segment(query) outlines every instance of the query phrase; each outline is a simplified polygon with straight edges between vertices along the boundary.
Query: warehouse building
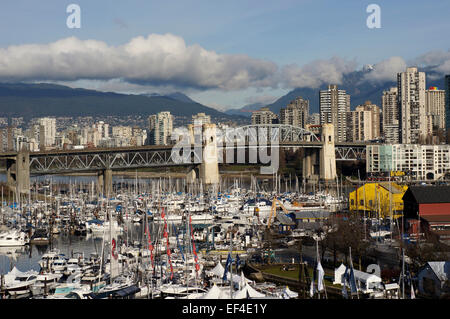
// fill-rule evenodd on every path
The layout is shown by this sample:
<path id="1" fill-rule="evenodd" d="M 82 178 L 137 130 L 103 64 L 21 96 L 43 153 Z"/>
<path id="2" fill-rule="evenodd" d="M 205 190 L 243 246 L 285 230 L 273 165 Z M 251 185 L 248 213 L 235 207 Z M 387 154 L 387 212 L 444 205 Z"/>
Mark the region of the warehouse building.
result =
<path id="1" fill-rule="evenodd" d="M 430 231 L 439 236 L 441 241 L 446 241 L 450 240 L 450 186 L 410 186 L 403 196 L 404 205 L 405 227 L 405 231 L 412 237 L 417 238 L 420 230 L 421 236 L 428 231 Z"/>
<path id="2" fill-rule="evenodd" d="M 375 183 L 367 183 L 357 189 L 349 194 L 349 208 L 350 212 L 357 212 L 364 213 L 365 216 L 386 218 L 390 218 L 392 216 L 393 219 L 400 217 L 403 212 L 403 202 L 402 198 L 408 186 L 401 186 L 393 182 L 377 182 Z"/>

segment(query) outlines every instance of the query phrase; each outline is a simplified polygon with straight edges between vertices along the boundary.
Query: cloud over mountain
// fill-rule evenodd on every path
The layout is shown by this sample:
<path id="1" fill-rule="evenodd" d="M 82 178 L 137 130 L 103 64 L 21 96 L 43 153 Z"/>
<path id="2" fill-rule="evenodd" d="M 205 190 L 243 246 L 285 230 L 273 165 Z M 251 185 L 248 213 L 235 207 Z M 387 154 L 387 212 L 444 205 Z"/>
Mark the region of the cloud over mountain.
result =
<path id="1" fill-rule="evenodd" d="M 392 80 L 396 80 L 397 73 L 405 71 L 407 66 L 406 62 L 400 57 L 395 56 L 384 60 L 374 65 L 372 70 L 364 75 L 364 79 L 373 82 L 382 82 Z"/>
<path id="2" fill-rule="evenodd" d="M 415 62 L 419 64 L 431 66 L 432 70 L 442 74 L 445 73 L 450 73 L 450 51 L 435 50 L 437 51 L 431 51 L 424 54 L 415 59 Z"/>
<path id="3" fill-rule="evenodd" d="M 332 83 L 341 84 L 344 73 L 349 73 L 356 70 L 357 65 L 356 61 L 347 61 L 339 57 L 334 57 L 328 60 L 315 60 L 301 67 L 295 64 L 288 65 L 282 68 L 281 76 L 284 86 L 292 88 L 301 87 L 317 88 L 325 83 Z"/>
<path id="4" fill-rule="evenodd" d="M 344 76 L 358 70 L 357 60 L 349 60 L 336 56 L 329 59 L 318 59 L 302 65 L 292 64 L 281 66 L 272 61 L 255 58 L 242 54 L 221 54 L 211 50 L 207 50 L 197 44 L 187 45 L 182 37 L 171 34 L 151 34 L 145 37 L 141 36 L 133 38 L 123 45 L 111 46 L 100 40 L 82 40 L 75 37 L 66 38 L 47 44 L 31 44 L 13 45 L 0 49 L 0 81 L 16 82 L 21 81 L 45 81 L 66 83 L 86 80 L 96 82 L 100 88 L 116 87 L 136 91 L 145 91 L 147 87 L 171 88 L 169 90 L 203 90 L 212 89 L 225 91 L 268 88 L 318 88 L 329 83 L 342 84 Z M 375 64 L 373 68 L 365 74 L 364 80 L 373 82 L 391 80 L 395 81 L 397 73 L 405 70 L 409 63 L 423 64 L 439 74 L 450 73 L 450 51 L 430 51 L 407 63 L 403 58 L 396 56 L 391 57 Z"/>
<path id="5" fill-rule="evenodd" d="M 171 84 L 180 87 L 189 87 L 201 89 L 210 88 L 217 88 L 226 90 L 243 89 L 250 87 L 270 86 L 274 84 L 272 76 L 278 71 L 275 63 L 242 55 L 219 54 L 213 51 L 208 51 L 198 45 L 187 46 L 183 38 L 170 34 L 151 34 L 146 37 L 137 37 L 120 46 L 109 46 L 105 42 L 94 40 L 83 40 L 73 37 L 67 38 L 48 44 L 29 44 L 10 46 L 0 50 L 0 79 L 5 81 L 25 81 L 29 80 L 70 81 L 85 79 L 101 80 L 120 79 L 132 83 L 159 85 Z"/>

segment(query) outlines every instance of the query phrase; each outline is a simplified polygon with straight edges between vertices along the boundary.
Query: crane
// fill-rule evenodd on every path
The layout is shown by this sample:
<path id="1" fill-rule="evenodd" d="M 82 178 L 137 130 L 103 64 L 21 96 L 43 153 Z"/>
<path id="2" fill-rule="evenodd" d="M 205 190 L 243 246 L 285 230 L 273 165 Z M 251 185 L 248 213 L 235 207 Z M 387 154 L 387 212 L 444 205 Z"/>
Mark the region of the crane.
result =
<path id="1" fill-rule="evenodd" d="M 284 206 L 278 199 L 274 198 L 272 202 L 272 205 L 270 215 L 268 219 L 267 228 L 270 228 L 272 219 L 272 217 L 274 218 L 276 217 L 277 205 L 278 204 L 283 210 L 286 214 L 290 213 L 288 211 Z"/>

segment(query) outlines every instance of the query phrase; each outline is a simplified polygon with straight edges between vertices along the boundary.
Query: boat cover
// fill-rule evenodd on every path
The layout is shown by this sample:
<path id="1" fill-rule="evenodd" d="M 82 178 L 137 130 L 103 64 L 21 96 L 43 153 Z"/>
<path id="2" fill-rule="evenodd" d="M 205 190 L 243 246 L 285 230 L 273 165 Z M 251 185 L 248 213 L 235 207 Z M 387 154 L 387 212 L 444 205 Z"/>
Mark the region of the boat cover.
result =
<path id="1" fill-rule="evenodd" d="M 220 288 L 215 284 L 209 289 L 210 290 L 198 299 L 229 299 L 230 294 L 229 293 L 229 288 L 223 289 Z"/>
<path id="2" fill-rule="evenodd" d="M 133 285 L 119 290 L 113 293 L 113 296 L 116 297 L 126 297 L 132 295 L 133 295 L 141 291 L 141 289 L 135 285 Z"/>
<path id="3" fill-rule="evenodd" d="M 238 299 L 257 298 L 262 298 L 266 297 L 266 295 L 257 291 L 253 288 L 247 283 L 246 283 L 244 287 L 233 295 L 233 299 Z"/>

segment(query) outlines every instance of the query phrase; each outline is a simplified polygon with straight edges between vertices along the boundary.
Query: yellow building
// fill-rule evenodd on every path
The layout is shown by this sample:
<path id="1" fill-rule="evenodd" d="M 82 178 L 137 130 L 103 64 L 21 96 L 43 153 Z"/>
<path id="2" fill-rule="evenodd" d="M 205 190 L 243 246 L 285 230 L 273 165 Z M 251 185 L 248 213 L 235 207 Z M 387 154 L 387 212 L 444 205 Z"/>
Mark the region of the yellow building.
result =
<path id="1" fill-rule="evenodd" d="M 383 218 L 391 216 L 391 211 L 393 217 L 396 218 L 400 217 L 403 211 L 403 202 L 402 198 L 408 187 L 406 186 L 401 186 L 392 182 L 377 182 L 373 183 L 367 183 L 349 194 L 349 209 L 352 213 L 358 211 L 367 213 L 371 217 L 379 217 Z"/>

